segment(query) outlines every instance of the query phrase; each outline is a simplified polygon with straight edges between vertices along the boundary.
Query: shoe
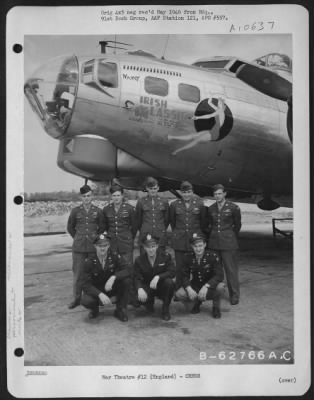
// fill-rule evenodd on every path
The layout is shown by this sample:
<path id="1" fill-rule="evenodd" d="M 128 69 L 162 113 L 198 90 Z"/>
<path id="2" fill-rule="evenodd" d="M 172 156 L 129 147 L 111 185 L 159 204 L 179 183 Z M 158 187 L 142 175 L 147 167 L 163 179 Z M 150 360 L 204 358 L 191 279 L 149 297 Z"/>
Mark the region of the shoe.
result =
<path id="1" fill-rule="evenodd" d="M 99 313 L 99 309 L 98 308 L 94 308 L 96 309 L 93 309 L 89 312 L 88 317 L 89 319 L 93 319 L 97 318 L 97 317 Z"/>
<path id="2" fill-rule="evenodd" d="M 196 314 L 200 313 L 200 307 L 201 303 L 200 302 L 196 302 L 192 308 L 190 312 L 192 314 Z"/>
<path id="3" fill-rule="evenodd" d="M 114 312 L 114 316 L 121 321 L 124 322 L 128 321 L 128 317 L 127 315 L 124 311 L 120 309 L 116 309 Z"/>
<path id="4" fill-rule="evenodd" d="M 213 318 L 217 319 L 221 318 L 221 312 L 219 307 L 214 306 L 212 312 Z"/>
<path id="5" fill-rule="evenodd" d="M 233 305 L 237 305 L 239 302 L 239 298 L 235 296 L 232 296 L 230 300 L 230 304 Z"/>
<path id="6" fill-rule="evenodd" d="M 80 305 L 80 300 L 76 300 L 72 302 L 68 305 L 68 309 L 73 309 Z"/>
<path id="7" fill-rule="evenodd" d="M 167 312 L 163 312 L 162 315 L 162 319 L 165 321 L 169 321 L 171 318 L 169 311 L 165 311 Z"/>

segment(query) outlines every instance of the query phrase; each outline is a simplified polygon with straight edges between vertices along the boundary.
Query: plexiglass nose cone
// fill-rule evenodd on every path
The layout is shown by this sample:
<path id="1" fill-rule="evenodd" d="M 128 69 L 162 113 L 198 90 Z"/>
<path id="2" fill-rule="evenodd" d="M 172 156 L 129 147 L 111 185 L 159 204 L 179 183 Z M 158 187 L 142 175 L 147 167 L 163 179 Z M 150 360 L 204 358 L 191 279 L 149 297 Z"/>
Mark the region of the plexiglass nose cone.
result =
<path id="1" fill-rule="evenodd" d="M 55 138 L 58 138 L 64 135 L 70 122 L 72 113 L 74 107 L 78 84 L 78 62 L 75 56 L 62 56 L 51 60 L 36 70 L 26 82 L 24 86 L 24 92 L 33 110 L 39 117 L 44 128 L 49 135 Z"/>

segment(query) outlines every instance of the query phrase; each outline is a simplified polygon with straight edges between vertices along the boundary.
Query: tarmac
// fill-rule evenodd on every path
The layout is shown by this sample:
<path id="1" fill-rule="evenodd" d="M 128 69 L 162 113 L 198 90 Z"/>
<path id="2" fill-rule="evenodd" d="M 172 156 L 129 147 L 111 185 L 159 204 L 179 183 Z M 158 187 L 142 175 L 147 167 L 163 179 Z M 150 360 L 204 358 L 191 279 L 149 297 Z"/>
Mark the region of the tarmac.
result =
<path id="1" fill-rule="evenodd" d="M 24 317 L 25 365 L 47 366 L 126 365 L 156 365 L 253 364 L 282 364 L 293 363 L 294 351 L 293 308 L 293 264 L 292 241 L 286 238 L 273 239 L 271 222 L 270 223 L 246 224 L 241 231 L 239 258 L 241 296 L 239 304 L 231 306 L 227 290 L 221 301 L 222 319 L 213 319 L 211 313 L 212 301 L 203 303 L 200 314 L 190 314 L 190 305 L 179 302 L 171 302 L 171 320 L 167 322 L 160 319 L 161 303 L 157 300 L 155 314 L 149 315 L 144 307 L 135 309 L 130 305 L 128 310 L 129 322 L 123 323 L 113 317 L 114 305 L 102 307 L 98 319 L 92 320 L 87 319 L 88 311 L 81 306 L 69 311 L 67 306 L 72 299 L 72 263 L 71 248 L 72 240 L 68 234 L 48 236 L 25 237 L 24 243 L 25 309 Z"/>

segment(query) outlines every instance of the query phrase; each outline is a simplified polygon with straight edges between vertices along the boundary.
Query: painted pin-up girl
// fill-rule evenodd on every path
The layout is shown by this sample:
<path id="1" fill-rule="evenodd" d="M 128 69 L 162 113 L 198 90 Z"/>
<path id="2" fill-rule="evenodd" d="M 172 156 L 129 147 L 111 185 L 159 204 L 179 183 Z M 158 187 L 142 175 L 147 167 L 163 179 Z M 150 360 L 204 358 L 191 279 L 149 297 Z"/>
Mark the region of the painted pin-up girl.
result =
<path id="1" fill-rule="evenodd" d="M 208 98 L 208 104 L 210 108 L 216 110 L 210 113 L 199 116 L 193 116 L 191 120 L 208 120 L 214 118 L 215 122 L 214 126 L 208 130 L 203 130 L 199 132 L 186 135 L 182 136 L 177 136 L 169 135 L 167 138 L 171 140 L 174 139 L 182 141 L 187 141 L 191 140 L 189 143 L 179 148 L 172 152 L 172 155 L 175 155 L 180 152 L 188 149 L 193 147 L 199 143 L 217 140 L 219 137 L 219 132 L 221 127 L 224 123 L 225 119 L 225 107 L 226 107 L 224 99 L 219 96 L 217 106 L 212 102 L 212 98 Z"/>

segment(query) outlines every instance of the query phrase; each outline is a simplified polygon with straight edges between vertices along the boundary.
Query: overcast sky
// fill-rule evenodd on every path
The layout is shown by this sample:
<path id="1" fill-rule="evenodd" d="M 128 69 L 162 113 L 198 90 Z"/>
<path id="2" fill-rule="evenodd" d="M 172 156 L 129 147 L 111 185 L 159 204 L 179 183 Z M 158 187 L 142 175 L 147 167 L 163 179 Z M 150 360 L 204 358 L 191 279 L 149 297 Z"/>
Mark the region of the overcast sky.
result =
<path id="1" fill-rule="evenodd" d="M 25 70 L 25 80 L 31 76 L 35 70 L 51 58 L 62 55 L 100 55 L 100 48 L 97 43 L 101 40 L 114 40 L 131 44 L 130 51 L 139 49 L 150 52 L 159 57 L 163 55 L 167 59 L 190 64 L 200 58 L 216 56 L 235 56 L 248 60 L 253 60 L 263 55 L 273 52 L 283 53 L 292 57 L 291 35 L 256 35 L 130 35 L 104 36 L 25 36 L 24 48 Z M 24 191 L 28 193 L 32 192 L 77 189 L 82 185 L 83 179 L 63 171 L 56 164 L 59 141 L 52 138 L 44 131 L 26 99 L 25 102 L 24 147 L 25 151 L 24 162 Z"/>

